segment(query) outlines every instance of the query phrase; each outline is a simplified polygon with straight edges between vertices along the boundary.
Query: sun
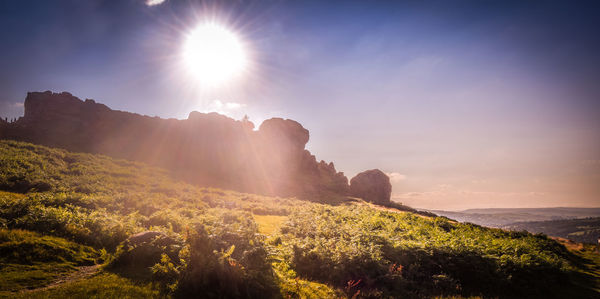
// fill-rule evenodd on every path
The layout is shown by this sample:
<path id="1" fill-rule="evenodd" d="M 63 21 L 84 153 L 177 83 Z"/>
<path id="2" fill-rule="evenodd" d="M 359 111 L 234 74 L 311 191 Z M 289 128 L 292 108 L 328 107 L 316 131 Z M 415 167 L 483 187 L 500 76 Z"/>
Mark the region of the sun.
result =
<path id="1" fill-rule="evenodd" d="M 183 54 L 184 60 L 191 73 L 204 85 L 211 86 L 219 85 L 228 81 L 242 74 L 246 67 L 247 63 L 246 53 L 242 43 L 236 34 L 223 26 L 213 23 L 206 23 L 198 26 L 188 34 L 184 45 Z"/>

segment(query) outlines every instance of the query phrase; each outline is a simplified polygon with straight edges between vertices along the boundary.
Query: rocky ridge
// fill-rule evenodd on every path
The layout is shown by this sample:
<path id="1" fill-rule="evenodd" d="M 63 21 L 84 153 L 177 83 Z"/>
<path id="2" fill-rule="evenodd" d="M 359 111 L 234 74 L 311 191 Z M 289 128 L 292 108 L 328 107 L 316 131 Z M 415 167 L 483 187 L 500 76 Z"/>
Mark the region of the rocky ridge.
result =
<path id="1" fill-rule="evenodd" d="M 348 180 L 342 172 L 338 172 L 332 162 L 319 161 L 304 147 L 310 138 L 309 131 L 296 121 L 279 118 L 274 118 L 264 121 L 256 131 L 253 123 L 247 120 L 237 120 L 215 113 L 190 112 L 188 119 L 180 120 L 146 116 L 111 109 L 90 99 L 83 101 L 67 92 L 58 93 L 46 92 L 29 92 L 24 103 L 25 113 L 16 122 L 0 122 L 0 138 L 26 141 L 81 152 L 97 153 L 125 159 L 140 161 L 166 168 L 183 179 L 202 186 L 220 187 L 245 192 L 283 196 L 318 197 L 334 194 L 347 195 L 349 189 Z"/>

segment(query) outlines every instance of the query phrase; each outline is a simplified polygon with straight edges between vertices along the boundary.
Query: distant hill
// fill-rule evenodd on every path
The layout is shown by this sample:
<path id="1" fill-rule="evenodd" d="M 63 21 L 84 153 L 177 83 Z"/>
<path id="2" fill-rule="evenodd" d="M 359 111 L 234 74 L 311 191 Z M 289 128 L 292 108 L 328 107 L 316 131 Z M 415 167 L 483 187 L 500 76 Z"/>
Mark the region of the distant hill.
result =
<path id="1" fill-rule="evenodd" d="M 460 212 L 471 214 L 518 214 L 525 214 L 542 216 L 566 218 L 576 217 L 577 218 L 600 216 L 600 208 L 585 208 L 563 207 L 555 207 L 551 208 L 498 208 L 476 209 L 468 209 Z"/>
<path id="2" fill-rule="evenodd" d="M 472 209 L 461 211 L 428 210 L 437 215 L 444 216 L 462 222 L 468 222 L 491 227 L 503 227 L 512 223 L 518 222 L 537 221 L 544 221 L 593 217 L 600 217 L 600 208 L 576 208 L 559 207 L 555 208 L 503 208 L 481 209 Z"/>
<path id="3" fill-rule="evenodd" d="M 513 223 L 503 226 L 503 228 L 511 230 L 520 231 L 525 230 L 532 233 L 543 233 L 550 236 L 560 237 L 577 242 L 583 243 L 598 244 L 598 240 L 600 237 L 600 217 L 593 218 L 573 219 L 558 220 L 521 222 Z"/>
<path id="4" fill-rule="evenodd" d="M 67 149 L 71 151 L 103 154 L 118 158 L 140 161 L 169 169 L 179 177 L 195 184 L 269 195 L 317 197 L 328 193 L 346 195 L 348 188 L 348 180 L 343 173 L 336 171 L 333 163 L 320 162 L 304 147 L 309 139 L 309 131 L 297 122 L 289 119 L 274 118 L 264 121 L 256 131 L 253 123 L 247 120 L 238 121 L 216 113 L 191 112 L 186 120 L 166 119 L 113 110 L 90 99 L 83 101 L 66 92 L 56 93 L 47 92 L 28 92 L 24 105 L 25 115 L 12 123 L 0 120 L 0 138 L 18 140 Z"/>

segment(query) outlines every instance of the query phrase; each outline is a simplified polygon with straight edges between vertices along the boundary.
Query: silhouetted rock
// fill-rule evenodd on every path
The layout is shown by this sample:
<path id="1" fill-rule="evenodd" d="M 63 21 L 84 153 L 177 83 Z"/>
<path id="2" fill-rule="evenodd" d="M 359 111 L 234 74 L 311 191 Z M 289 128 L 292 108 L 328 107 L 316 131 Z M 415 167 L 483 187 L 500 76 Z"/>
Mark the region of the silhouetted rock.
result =
<path id="1" fill-rule="evenodd" d="M 360 173 L 350 180 L 350 195 L 364 199 L 364 200 L 378 204 L 388 204 L 390 201 L 392 187 L 388 176 L 377 168 L 372 170 L 368 170 Z"/>
<path id="2" fill-rule="evenodd" d="M 0 137 L 3 136 L 4 132 L 9 129 L 9 124 L 7 119 L 0 118 Z"/>
<path id="3" fill-rule="evenodd" d="M 151 242 L 157 240 L 164 240 L 160 243 L 167 243 L 172 244 L 177 242 L 169 237 L 164 233 L 156 231 L 145 231 L 133 235 L 128 238 L 124 243 L 131 246 L 136 246 L 145 243 Z"/>
<path id="4" fill-rule="evenodd" d="M 0 122 L 0 138 L 20 140 L 82 152 L 99 153 L 115 157 L 145 162 L 172 170 L 175 175 L 198 185 L 224 188 L 247 192 L 283 196 L 313 197 L 333 193 L 346 195 L 349 183 L 343 173 L 336 171 L 332 163 L 319 162 L 304 148 L 309 139 L 309 132 L 296 121 L 279 118 L 274 118 L 264 121 L 257 131 L 253 130 L 254 124 L 246 119 L 239 121 L 217 113 L 191 112 L 187 120 L 166 119 L 113 110 L 90 99 L 83 101 L 66 92 L 57 93 L 47 92 L 29 92 L 24 102 L 25 116 L 12 123 Z"/>

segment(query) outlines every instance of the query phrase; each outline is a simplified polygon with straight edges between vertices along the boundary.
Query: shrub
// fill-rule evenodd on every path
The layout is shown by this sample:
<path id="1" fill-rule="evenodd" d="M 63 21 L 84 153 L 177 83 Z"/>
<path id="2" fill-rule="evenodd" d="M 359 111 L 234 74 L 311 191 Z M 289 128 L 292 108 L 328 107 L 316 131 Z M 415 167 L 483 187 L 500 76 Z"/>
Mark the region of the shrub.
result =
<path id="1" fill-rule="evenodd" d="M 267 298 L 275 296 L 277 292 L 272 271 L 266 259 L 267 253 L 260 241 L 255 237 L 247 239 L 248 233 L 229 235 L 227 239 L 233 243 L 224 251 L 225 240 L 216 240 L 210 236 L 204 226 L 198 224 L 194 229 L 189 231 L 187 238 L 187 246 L 182 252 L 181 257 L 185 261 L 178 280 L 176 294 L 185 297 L 203 293 L 206 298 Z M 242 245 L 239 250 L 235 244 Z"/>

